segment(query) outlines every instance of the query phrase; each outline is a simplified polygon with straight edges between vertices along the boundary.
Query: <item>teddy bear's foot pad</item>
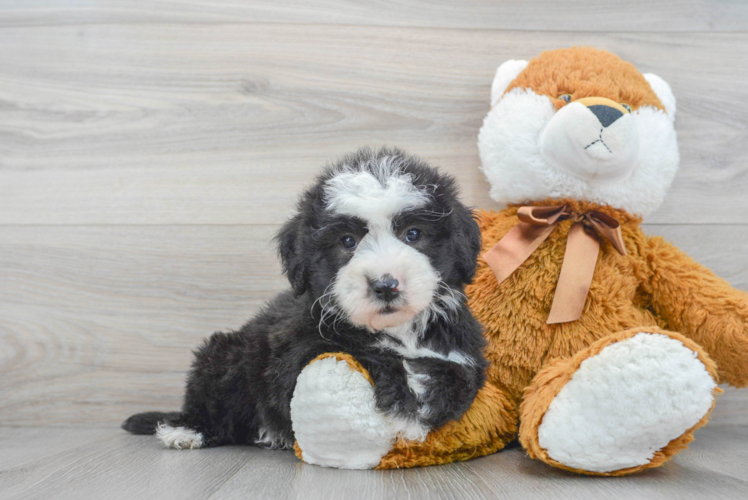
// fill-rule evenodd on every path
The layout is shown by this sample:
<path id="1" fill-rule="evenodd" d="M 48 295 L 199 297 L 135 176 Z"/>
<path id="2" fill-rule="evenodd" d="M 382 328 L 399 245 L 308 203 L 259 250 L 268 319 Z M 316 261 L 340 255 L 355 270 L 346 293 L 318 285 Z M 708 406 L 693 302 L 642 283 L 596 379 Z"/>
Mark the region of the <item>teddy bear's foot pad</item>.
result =
<path id="1" fill-rule="evenodd" d="M 626 339 L 609 345 L 597 354 L 583 361 L 568 383 L 563 387 L 550 404 L 538 429 L 538 442 L 547 452 L 550 458 L 569 468 L 604 473 L 645 465 L 651 461 L 655 453 L 699 423 L 712 407 L 716 384 L 695 352 L 676 339 L 666 335 L 641 332 Z"/>
<path id="2" fill-rule="evenodd" d="M 373 386 L 363 368 L 347 356 L 332 355 L 314 361 L 304 369 L 298 378 L 291 405 L 293 428 L 302 459 L 307 463 L 330 467 L 354 469 L 367 469 L 376 467 L 391 448 L 401 430 L 396 427 L 389 418 L 376 411 Z"/>

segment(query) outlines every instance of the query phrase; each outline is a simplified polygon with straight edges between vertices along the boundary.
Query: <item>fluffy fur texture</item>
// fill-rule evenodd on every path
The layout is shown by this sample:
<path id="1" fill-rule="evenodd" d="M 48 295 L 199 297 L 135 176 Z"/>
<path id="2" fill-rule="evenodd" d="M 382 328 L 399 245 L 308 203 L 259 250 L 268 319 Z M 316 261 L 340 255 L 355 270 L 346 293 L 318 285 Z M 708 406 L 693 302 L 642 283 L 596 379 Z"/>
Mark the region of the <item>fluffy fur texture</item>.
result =
<path id="1" fill-rule="evenodd" d="M 298 440 L 295 449 L 297 457 L 310 463 L 345 468 L 370 468 L 375 462 L 376 455 L 384 450 L 390 451 L 380 459 L 375 468 L 384 469 L 425 466 L 463 460 L 496 452 L 517 433 L 516 409 L 503 393 L 490 385 L 484 385 L 479 391 L 472 405 L 463 417 L 433 430 L 423 439 L 408 440 L 408 430 L 403 431 L 403 422 L 396 419 L 381 419 L 381 415 L 351 414 L 356 409 L 327 403 L 332 401 L 371 400 L 371 391 L 360 381 L 361 377 L 373 385 L 370 375 L 356 360 L 346 353 L 328 353 L 320 356 L 305 369 L 300 379 L 310 372 L 316 382 L 307 386 L 302 395 L 300 388 L 292 403 L 292 411 L 299 413 L 307 427 L 305 431 L 294 423 Z M 324 359 L 326 366 L 317 371 L 312 368 Z M 334 372 L 328 376 L 321 373 L 331 371 L 331 361 L 336 361 Z M 342 360 L 348 365 L 348 370 L 343 370 Z M 335 387 L 334 391 L 328 390 L 328 385 Z M 394 446 L 391 439 L 396 435 Z M 359 408 L 368 407 L 363 403 Z"/>
<path id="2" fill-rule="evenodd" d="M 686 447 L 693 439 L 693 431 L 706 423 L 711 408 L 704 409 L 705 404 L 721 391 L 716 387 L 709 396 L 706 389 L 715 385 L 706 378 L 716 379 L 716 366 L 699 345 L 679 334 L 654 327 L 632 329 L 608 335 L 570 357 L 551 362 L 539 372 L 525 392 L 521 410 L 522 421 L 520 440 L 530 456 L 561 468 L 592 475 L 619 476 L 649 468 L 660 466 Z M 589 449 L 595 452 L 594 456 L 574 448 L 574 444 L 560 445 L 555 453 L 565 462 L 556 461 L 540 443 L 540 427 L 550 423 L 553 428 L 552 418 L 546 423 L 546 413 L 569 384 L 573 384 L 582 366 L 588 359 L 597 360 L 606 348 L 620 352 L 617 344 L 622 343 L 625 351 L 631 351 L 627 347 L 644 347 L 639 354 L 631 357 L 623 366 L 630 375 L 645 362 L 638 357 L 653 359 L 645 346 L 646 341 L 631 346 L 628 341 L 643 334 L 659 337 L 659 343 L 680 354 L 685 366 L 679 367 L 675 373 L 668 372 L 669 380 L 661 385 L 648 387 L 653 392 L 646 392 L 647 387 L 635 384 L 623 393 L 636 399 L 644 397 L 658 398 L 663 407 L 656 406 L 656 402 L 645 406 L 626 408 L 625 415 L 632 414 L 632 426 L 628 420 L 619 422 L 629 427 L 630 435 L 619 441 L 611 441 L 612 434 L 600 435 L 601 440 Z M 682 398 L 678 397 L 678 376 L 684 367 L 694 385 L 687 387 L 696 391 L 701 404 L 688 419 L 700 413 L 702 418 L 678 436 L 668 428 L 656 432 L 658 422 L 645 422 L 648 416 L 671 417 L 665 412 L 677 412 L 680 401 L 694 401 L 694 396 L 686 391 Z M 622 449 L 630 455 L 636 455 L 643 464 L 631 466 L 618 462 Z M 583 401 L 589 401 L 594 395 L 583 393 L 575 402 L 567 398 L 566 403 L 575 403 L 593 414 L 595 405 L 582 405 Z M 657 363 L 650 363 L 649 371 L 655 379 L 661 369 Z M 582 459 L 589 468 L 576 468 L 569 465 Z M 663 445 L 669 434 L 675 437 Z M 602 466 L 603 460 L 610 460 L 606 467 Z M 595 431 L 595 424 L 590 423 L 589 429 Z M 677 419 L 672 422 L 673 426 L 681 424 Z M 613 366 L 609 366 L 610 372 L 614 376 Z M 603 393 L 608 388 L 600 385 Z M 637 426 L 636 422 L 647 426 Z M 687 370 L 689 364 L 693 369 Z"/>
<path id="3" fill-rule="evenodd" d="M 279 295 L 238 332 L 213 334 L 196 352 L 181 413 L 173 414 L 151 413 L 134 415 L 122 426 L 131 432 L 156 433 L 165 445 L 178 448 L 252 443 L 267 448 L 292 448 L 295 432 L 309 461 L 323 465 L 358 468 L 375 466 L 397 437 L 423 440 L 430 429 L 459 418 L 469 407 L 484 380 L 483 340 L 480 327 L 468 310 L 462 288 L 473 278 L 481 238 L 471 211 L 459 202 L 453 180 L 417 159 L 396 150 L 371 151 L 366 148 L 325 169 L 314 185 L 301 196 L 296 215 L 281 229 L 277 237 L 282 264 L 293 290 Z M 348 361 L 323 360 L 304 368 L 321 354 L 342 351 L 355 358 L 367 375 L 350 371 Z M 335 432 L 356 451 L 346 457 L 333 444 L 319 439 L 326 430 Z M 325 400 L 333 411 L 315 425 L 315 405 Z M 299 426 L 292 429 L 292 416 Z"/>
<path id="4" fill-rule="evenodd" d="M 607 346 L 599 353 L 583 361 L 570 380 L 553 399 L 537 431 L 539 446 L 547 451 L 549 457 L 569 467 L 597 472 L 607 472 L 649 464 L 656 452 L 697 424 L 713 406 L 716 383 L 694 351 L 686 347 L 679 341 L 666 335 L 637 332 L 634 336 Z"/>
<path id="5" fill-rule="evenodd" d="M 622 257 L 608 242 L 603 242 L 583 315 L 578 321 L 554 325 L 546 324 L 563 258 L 570 221 L 563 222 L 514 274 L 499 286 L 490 268 L 481 259 L 474 283 L 466 290 L 474 313 L 483 323 L 489 343 L 486 353 L 489 360 L 488 381 L 505 391 L 507 398 L 518 406 L 522 403 L 523 443 L 533 456 L 554 465 L 586 473 L 599 472 L 567 465 L 548 456 L 540 445 L 532 446 L 544 414 L 556 394 L 571 377 L 581 362 L 597 354 L 595 345 L 608 344 L 626 338 L 617 332 L 663 332 L 658 326 L 683 334 L 668 333 L 696 353 L 714 379 L 742 387 L 748 384 L 748 294 L 737 291 L 661 238 L 645 236 L 640 227 L 640 219 L 608 207 L 566 200 L 577 211 L 602 210 L 620 221 L 628 254 Z M 485 250 L 489 249 L 517 223 L 516 206 L 505 210 L 480 214 Z M 706 423 L 706 416 L 695 410 L 691 415 L 697 422 L 661 450 L 652 442 L 653 459 L 649 464 L 604 472 L 610 476 L 662 464 L 692 439 L 691 430 Z M 669 377 L 686 378 L 690 372 L 685 365 L 669 367 Z M 683 390 L 681 399 L 673 389 L 670 394 L 674 407 L 690 400 L 690 390 Z M 583 398 L 574 402 L 591 413 Z M 556 387 L 541 398 L 533 397 L 536 392 L 547 391 Z M 547 206 L 552 200 L 542 200 L 534 204 Z M 659 368 L 654 367 L 649 376 L 655 377 Z"/>
<path id="6" fill-rule="evenodd" d="M 527 61 L 521 60 L 509 60 L 500 65 L 493 80 L 491 90 L 491 108 L 502 98 L 507 88 L 524 69 L 528 65 Z"/>
<path id="7" fill-rule="evenodd" d="M 481 134 L 482 160 L 495 197 L 540 206 L 568 204 L 573 212 L 601 211 L 619 220 L 628 255 L 621 255 L 606 241 L 602 241 L 592 283 L 580 320 L 552 325 L 545 323 L 551 308 L 572 220 L 561 222 L 529 258 L 501 285 L 483 259 L 479 259 L 474 282 L 465 289 L 473 314 L 483 322 L 488 362 L 487 381 L 468 411 L 460 420 L 431 431 L 423 443 L 398 440 L 377 467 L 381 468 L 419 466 L 462 460 L 499 450 L 518 437 L 530 456 L 557 467 L 591 475 L 622 475 L 661 465 L 688 446 L 694 430 L 706 423 L 718 380 L 740 387 L 748 386 L 748 295 L 733 288 L 660 237 L 649 237 L 642 232 L 640 214 L 657 207 L 677 166 L 673 121 L 675 103 L 664 81 L 642 75 L 613 55 L 589 49 L 568 49 L 544 55 L 524 66 L 516 61 L 499 73 L 493 92 L 505 91 L 489 114 Z M 571 94 L 570 102 L 583 97 L 601 97 L 629 105 L 632 118 L 650 122 L 638 128 L 640 151 L 637 165 L 628 177 L 612 179 L 593 187 L 542 162 L 538 141 L 546 124 L 568 103 L 555 99 L 563 92 Z M 481 212 L 479 219 L 485 253 L 519 222 L 515 205 L 496 212 Z M 508 69 L 520 72 L 507 84 Z M 417 393 L 419 379 L 409 381 Z M 663 149 L 663 136 L 673 144 Z M 576 421 L 585 428 L 582 434 L 575 426 Z"/>
<path id="8" fill-rule="evenodd" d="M 193 430 L 182 427 L 176 427 L 160 422 L 157 426 L 155 435 L 167 448 L 184 449 L 196 449 L 203 447 L 203 438 L 202 434 Z"/>
<path id="9" fill-rule="evenodd" d="M 567 49 L 540 56 L 540 64 L 515 62 L 495 85 L 497 93 L 506 85 L 506 91 L 488 116 L 481 137 L 481 155 L 494 197 L 541 206 L 567 204 L 576 212 L 601 211 L 619 220 L 627 253 L 624 257 L 603 240 L 583 315 L 577 322 L 547 325 L 572 220 L 561 222 L 539 248 L 501 285 L 481 258 L 472 284 L 464 288 L 474 315 L 483 322 L 489 363 L 485 383 L 463 417 L 433 428 L 423 441 L 403 439 L 402 431 L 375 468 L 413 467 L 463 460 L 498 451 L 518 437 L 530 456 L 554 466 L 586 474 L 622 475 L 661 465 L 688 446 L 695 429 L 707 423 L 709 399 L 720 390 L 707 391 L 717 381 L 740 387 L 748 386 L 748 294 L 736 290 L 663 239 L 643 234 L 640 216 L 658 205 L 678 165 L 667 143 L 676 141 L 672 123 L 676 103 L 664 81 L 637 73 L 634 67 L 607 53 L 588 49 Z M 372 399 L 361 379 L 373 382 L 375 409 L 395 421 L 399 416 L 386 411 L 406 393 L 410 415 L 433 411 L 432 401 L 423 401 L 433 386 L 455 388 L 457 378 L 479 358 L 463 345 L 467 336 L 440 319 L 452 299 L 443 298 L 402 325 L 376 333 L 380 347 L 399 356 L 399 362 L 386 365 L 375 364 L 354 346 L 345 348 L 345 367 L 338 362 L 327 378 L 322 368 L 310 371 L 311 385 L 307 411 L 319 421 L 353 419 L 346 438 L 358 443 L 363 441 L 365 415 L 349 416 L 325 400 L 327 384 L 335 388 L 335 401 Z M 579 97 L 603 97 L 628 106 L 653 127 L 646 135 L 639 132 L 640 162 L 655 158 L 655 168 L 636 166 L 630 176 L 592 187 L 543 163 L 537 143 L 544 126 L 567 102 L 556 98 L 562 92 Z M 672 418 L 670 429 L 639 418 L 639 426 L 621 422 L 636 437 L 626 444 L 601 442 L 580 451 L 559 432 L 572 418 L 594 414 L 598 402 L 589 392 L 610 400 L 610 387 L 595 384 L 601 379 L 620 385 L 613 371 L 618 353 L 630 361 L 620 368 L 631 373 L 642 392 L 626 391 L 635 414 L 648 406 L 640 402 L 646 388 L 653 390 L 652 414 Z M 294 259 L 297 246 L 307 240 L 294 230 L 280 237 L 291 242 L 285 262 L 290 280 L 301 297 L 310 289 L 322 293 L 327 281 L 310 277 L 308 259 Z M 497 212 L 482 212 L 479 217 L 484 252 L 493 247 L 518 222 L 516 205 Z M 321 443 L 296 446 L 297 457 L 331 457 L 329 465 L 348 463 L 346 458 L 359 456 L 328 429 Z M 450 254 L 457 281 L 439 268 L 438 257 L 428 257 L 455 294 L 471 275 L 470 253 L 464 245 L 443 244 L 445 262 Z M 286 314 L 270 317 L 267 312 L 261 325 L 273 324 L 282 331 L 314 327 Z M 449 348 L 429 342 L 431 320 L 449 330 Z M 365 446 L 376 453 L 356 463 L 370 467 L 393 435 L 382 431 L 380 446 Z M 383 371 L 398 375 L 397 391 L 381 391 Z M 134 429 L 155 428 L 156 413 L 131 422 Z M 462 396 L 456 391 L 438 394 L 438 400 L 451 401 Z M 283 297 L 285 310 L 299 311 L 289 295 Z M 410 342 L 409 332 L 425 331 L 422 341 Z M 601 425 L 613 425 L 612 415 L 603 411 Z M 298 356 L 293 359 L 300 373 L 307 363 Z M 283 387 L 293 387 L 293 382 L 281 372 Z M 433 362 L 441 363 L 439 370 L 423 369 Z M 521 72 L 507 84 L 510 69 Z M 257 349 L 236 351 L 238 359 Z M 493 112 L 507 112 L 505 122 Z M 317 259 L 315 271 L 324 266 L 324 260 Z M 521 134 L 509 141 L 514 127 Z M 324 199 L 323 188 L 313 198 Z M 310 369 L 330 355 L 309 364 Z M 627 461 L 613 462 L 625 453 Z"/>
<path id="10" fill-rule="evenodd" d="M 307 463 L 334 467 L 354 469 L 366 469 L 376 467 L 382 458 L 391 448 L 399 433 L 407 430 L 395 419 L 388 418 L 376 410 L 376 401 L 373 382 L 368 374 L 349 354 L 335 353 L 320 356 L 304 369 L 298 378 L 291 404 L 291 413 L 295 435 L 299 449 L 306 450 L 301 457 Z"/>
<path id="11" fill-rule="evenodd" d="M 587 47 L 544 53 L 523 66 L 516 61 L 507 61 L 508 71 L 498 71 L 493 91 L 502 88 L 510 70 L 519 71 L 486 117 L 478 139 L 483 171 L 491 184 L 491 198 L 503 203 L 518 203 L 549 198 L 571 198 L 614 206 L 640 216 L 650 213 L 661 204 L 677 170 L 679 158 L 676 135 L 672 122 L 675 110 L 675 100 L 666 82 L 655 75 L 646 78 L 631 65 L 606 52 Z M 594 96 L 627 106 L 632 111 L 604 127 L 588 106 L 578 103 Z M 560 96 L 568 96 L 568 103 Z M 654 89 L 648 82 L 655 82 Z"/>
<path id="12" fill-rule="evenodd" d="M 473 284 L 466 289 L 474 315 L 482 321 L 488 341 L 488 383 L 496 386 L 519 408 L 520 440 L 531 456 L 561 468 L 588 474 L 621 475 L 661 465 L 690 443 L 693 430 L 706 423 L 718 380 L 740 387 L 748 386 L 748 295 L 734 289 L 661 238 L 646 236 L 640 228 L 641 217 L 660 205 L 677 168 L 678 156 L 673 121 L 676 105 L 668 84 L 654 75 L 643 75 L 610 53 L 578 47 L 543 54 L 522 68 L 486 117 L 479 139 L 484 172 L 492 185 L 492 196 L 499 201 L 538 206 L 568 204 L 573 212 L 602 211 L 620 222 L 627 255 L 622 255 L 603 240 L 583 314 L 576 322 L 546 325 L 564 256 L 571 220 L 563 221 L 509 278 L 500 284 L 482 258 Z M 599 138 L 611 147 L 608 131 L 626 119 L 637 134 L 627 144 L 639 146 L 635 162 L 599 164 L 574 155 L 602 128 Z M 483 212 L 480 217 L 485 253 L 518 223 L 516 204 L 497 212 Z M 599 116 L 585 110 L 601 102 L 607 109 Z M 612 168 L 611 175 L 599 175 L 601 168 Z"/>
<path id="13" fill-rule="evenodd" d="M 647 81 L 646 77 L 632 64 L 609 52 L 589 47 L 574 47 L 574 48 L 546 51 L 531 60 L 519 71 L 504 92 L 509 92 L 515 88 L 532 89 L 537 95 L 545 95 L 553 100 L 558 110 L 567 104 L 557 97 L 564 94 L 570 94 L 573 101 L 588 97 L 602 97 L 627 105 L 633 110 L 646 106 L 663 109 L 662 99 Z M 669 86 L 666 91 L 671 95 Z M 519 68 L 515 60 L 514 67 Z"/>
<path id="14" fill-rule="evenodd" d="M 552 325 L 545 324 L 561 267 L 571 221 L 563 221 L 528 260 L 500 285 L 484 260 L 480 259 L 474 282 L 466 289 L 474 315 L 482 321 L 489 344 L 486 351 L 489 360 L 488 379 L 501 382 L 513 399 L 519 401 L 534 377 L 548 362 L 569 357 L 609 334 L 641 326 L 661 326 L 681 333 L 698 342 L 717 363 L 721 380 L 742 388 L 748 384 L 748 294 L 738 291 L 660 237 L 646 236 L 640 227 L 641 219 L 614 208 L 571 200 L 563 200 L 578 212 L 600 210 L 621 222 L 627 256 L 620 255 L 607 241 L 603 241 L 582 317 L 575 322 Z M 516 205 L 497 212 L 485 211 L 480 214 L 479 222 L 483 232 L 484 250 L 490 249 L 518 222 Z M 539 206 L 557 203 L 553 200 L 543 200 L 532 203 Z"/>

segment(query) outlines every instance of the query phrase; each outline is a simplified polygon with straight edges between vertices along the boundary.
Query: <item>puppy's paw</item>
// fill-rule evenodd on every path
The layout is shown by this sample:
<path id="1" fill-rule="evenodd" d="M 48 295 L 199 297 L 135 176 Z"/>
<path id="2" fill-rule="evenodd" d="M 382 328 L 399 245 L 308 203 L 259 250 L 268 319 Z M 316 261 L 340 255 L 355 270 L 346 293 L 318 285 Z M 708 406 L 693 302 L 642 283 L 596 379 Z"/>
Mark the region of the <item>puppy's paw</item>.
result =
<path id="1" fill-rule="evenodd" d="M 403 419 L 391 416 L 390 421 L 392 428 L 396 430 L 397 434 L 404 439 L 412 441 L 421 442 L 425 441 L 430 431 L 430 428 L 417 420 Z"/>
<path id="2" fill-rule="evenodd" d="M 366 469 L 376 467 L 383 456 L 389 452 L 402 429 L 396 428 L 389 419 L 376 410 L 374 390 L 369 373 L 349 355 L 340 353 L 321 355 L 306 367 L 299 376 L 291 403 L 291 417 L 301 459 L 308 463 L 331 467 L 355 469 Z"/>
<path id="3" fill-rule="evenodd" d="M 167 424 L 161 423 L 157 426 L 156 436 L 167 448 L 182 449 L 197 449 L 203 447 L 204 439 L 202 434 L 186 427 L 173 427 Z"/>

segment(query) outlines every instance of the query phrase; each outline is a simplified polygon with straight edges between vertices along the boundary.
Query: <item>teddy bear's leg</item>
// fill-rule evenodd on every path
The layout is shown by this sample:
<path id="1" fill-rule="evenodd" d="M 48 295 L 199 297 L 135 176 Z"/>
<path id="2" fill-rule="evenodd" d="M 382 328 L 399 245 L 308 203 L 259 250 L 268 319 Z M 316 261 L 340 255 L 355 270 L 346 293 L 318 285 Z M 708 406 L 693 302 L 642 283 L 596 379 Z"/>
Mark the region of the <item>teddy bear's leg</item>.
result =
<path id="1" fill-rule="evenodd" d="M 377 467 L 383 456 L 389 452 L 401 430 L 375 409 L 374 391 L 370 375 L 354 358 L 344 353 L 328 353 L 320 356 L 307 365 L 298 377 L 291 404 L 291 415 L 296 444 L 295 448 L 297 456 L 307 463 L 331 467 L 355 469 L 365 469 Z"/>
<path id="2" fill-rule="evenodd" d="M 307 463 L 340 468 L 375 468 L 384 469 L 430 465 L 477 457 L 497 451 L 517 436 L 518 422 L 518 410 L 504 392 L 488 384 L 480 390 L 473 405 L 459 421 L 449 423 L 424 437 L 421 429 L 383 415 L 376 410 L 372 381 L 367 371 L 351 356 L 343 353 L 328 353 L 318 357 L 306 367 L 298 378 L 291 405 L 292 422 L 297 443 L 295 447 L 297 456 Z"/>
<path id="3" fill-rule="evenodd" d="M 681 335 L 651 327 L 643 327 L 613 334 L 599 340 L 571 358 L 558 361 L 540 371 L 526 390 L 520 413 L 521 422 L 520 441 L 530 455 L 552 465 L 581 473 L 601 475 L 622 475 L 661 465 L 687 446 L 693 440 L 692 431 L 706 423 L 717 393 L 715 365 L 700 346 Z"/>
<path id="4" fill-rule="evenodd" d="M 391 451 L 383 458 L 377 468 L 384 469 L 426 466 L 466 460 L 494 453 L 500 450 L 517 437 L 518 427 L 518 409 L 506 392 L 487 382 L 478 392 L 473 403 L 466 413 L 457 421 L 450 422 L 438 429 L 432 430 L 424 441 L 418 442 L 405 439 L 398 439 Z"/>

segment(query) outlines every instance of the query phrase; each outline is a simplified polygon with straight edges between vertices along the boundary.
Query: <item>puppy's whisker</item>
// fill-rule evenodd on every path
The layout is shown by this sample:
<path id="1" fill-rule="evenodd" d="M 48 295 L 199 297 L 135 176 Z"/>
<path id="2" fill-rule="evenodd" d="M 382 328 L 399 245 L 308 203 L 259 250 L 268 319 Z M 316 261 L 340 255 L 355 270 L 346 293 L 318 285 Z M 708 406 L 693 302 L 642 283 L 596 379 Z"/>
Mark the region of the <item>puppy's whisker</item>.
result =
<path id="1" fill-rule="evenodd" d="M 339 309 L 335 304 L 329 308 L 334 315 L 332 322 L 332 328 L 333 332 L 338 333 L 337 328 L 338 323 L 342 320 L 346 320 L 346 316 L 343 311 Z"/>
<path id="2" fill-rule="evenodd" d="M 332 325 L 333 330 L 337 333 L 337 325 L 339 321 L 344 320 L 345 316 L 343 312 L 336 308 L 336 313 L 335 318 Z"/>
<path id="3" fill-rule="evenodd" d="M 321 318 L 321 323 L 325 325 L 325 326 L 329 326 L 327 322 L 327 318 L 332 316 L 333 317 L 337 314 L 336 309 L 335 307 L 329 304 L 329 301 L 325 306 L 322 313 Z"/>
<path id="4" fill-rule="evenodd" d="M 314 315 L 313 314 L 314 307 L 319 303 L 324 311 L 324 307 L 321 301 L 333 293 L 333 291 L 329 289 L 334 286 L 335 280 L 333 279 L 324 290 L 322 295 L 315 300 L 312 304 L 310 308 L 310 314 Z"/>
<path id="5" fill-rule="evenodd" d="M 447 322 L 452 322 L 456 321 L 454 315 L 466 298 L 462 292 L 454 290 L 450 287 L 440 278 L 431 304 L 424 315 L 424 321 L 429 322 L 437 317 Z"/>
<path id="6" fill-rule="evenodd" d="M 324 320 L 325 316 L 323 315 L 320 319 L 320 321 L 318 325 L 318 330 L 320 337 L 321 337 L 325 340 L 330 340 L 329 338 L 325 336 L 322 332 L 322 326 L 328 327 Z"/>
<path id="7" fill-rule="evenodd" d="M 322 333 L 323 326 L 327 328 L 328 326 L 326 319 L 332 315 L 334 319 L 339 313 L 334 304 L 334 290 L 330 289 L 334 287 L 335 279 L 333 279 L 328 285 L 321 296 L 315 300 L 312 306 L 312 310 L 316 304 L 319 303 L 321 308 L 320 313 L 320 319 L 318 325 L 318 331 L 321 337 L 326 340 L 330 340 Z"/>

